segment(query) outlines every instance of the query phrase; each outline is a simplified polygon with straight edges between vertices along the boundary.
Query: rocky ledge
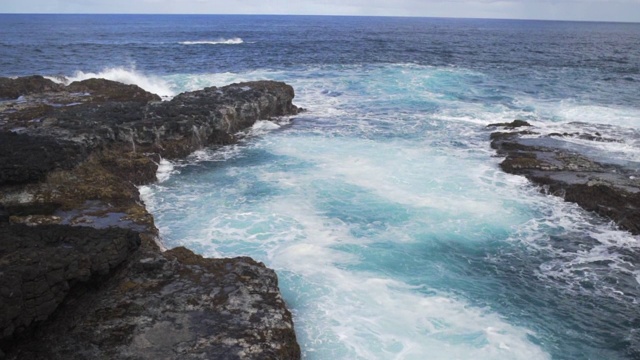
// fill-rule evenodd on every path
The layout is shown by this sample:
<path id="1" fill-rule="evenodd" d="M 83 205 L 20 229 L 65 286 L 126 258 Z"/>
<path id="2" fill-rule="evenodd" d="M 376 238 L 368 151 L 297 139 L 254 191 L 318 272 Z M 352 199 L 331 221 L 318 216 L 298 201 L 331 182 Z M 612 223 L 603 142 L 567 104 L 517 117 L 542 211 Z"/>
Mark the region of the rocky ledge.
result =
<path id="1" fill-rule="evenodd" d="M 182 247 L 163 252 L 158 244 L 156 227 L 139 196 L 137 186 L 155 181 L 160 158 L 177 159 L 201 148 L 236 142 L 238 132 L 259 120 L 296 114 L 300 111 L 292 102 L 294 90 L 284 83 L 268 81 L 250 82 L 183 93 L 166 102 L 136 86 L 95 78 L 65 86 L 39 76 L 0 80 L 0 359 L 79 359 L 94 358 L 163 359 L 182 358 L 233 359 L 298 359 L 300 355 L 291 317 L 280 294 L 276 273 L 250 258 L 206 259 Z"/>
<path id="2" fill-rule="evenodd" d="M 511 123 L 490 124 L 488 128 L 502 128 L 502 131 L 493 132 L 490 137 L 492 148 L 497 150 L 498 155 L 506 157 L 499 166 L 506 172 L 524 176 L 534 183 L 541 186 L 541 190 L 562 197 L 567 201 L 576 203 L 582 207 L 612 220 L 621 228 L 635 235 L 640 234 L 640 163 L 612 157 L 601 151 L 595 150 L 598 143 L 622 142 L 622 140 L 605 136 L 600 133 L 582 130 L 571 132 L 555 132 L 544 134 L 529 123 L 521 120 L 517 120 Z M 571 128 L 587 128 L 586 124 L 572 123 Z"/>

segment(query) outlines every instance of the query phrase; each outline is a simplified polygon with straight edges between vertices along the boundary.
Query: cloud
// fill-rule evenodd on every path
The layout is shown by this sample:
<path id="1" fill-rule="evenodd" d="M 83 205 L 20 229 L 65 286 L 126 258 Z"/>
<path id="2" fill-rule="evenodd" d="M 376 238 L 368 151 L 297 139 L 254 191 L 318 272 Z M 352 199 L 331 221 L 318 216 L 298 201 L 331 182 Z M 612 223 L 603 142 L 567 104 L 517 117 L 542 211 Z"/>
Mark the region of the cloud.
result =
<path id="1" fill-rule="evenodd" d="M 38 0 L 22 0 L 20 1 L 0 1 L 0 12 L 49 12 L 72 13 L 195 13 L 218 14 L 303 14 L 326 15 L 377 15 L 400 16 L 455 17 L 508 18 L 587 20 L 640 21 L 640 0 L 296 0 L 243 0 L 239 1 L 219 0 Z"/>

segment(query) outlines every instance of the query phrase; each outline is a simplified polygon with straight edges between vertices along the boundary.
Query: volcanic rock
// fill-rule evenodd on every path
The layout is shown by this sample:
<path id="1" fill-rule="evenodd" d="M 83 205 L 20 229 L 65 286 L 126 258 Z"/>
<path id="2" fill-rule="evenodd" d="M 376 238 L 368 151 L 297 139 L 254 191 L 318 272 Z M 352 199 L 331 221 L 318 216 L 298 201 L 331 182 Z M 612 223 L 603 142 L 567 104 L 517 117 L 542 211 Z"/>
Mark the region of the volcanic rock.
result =
<path id="1" fill-rule="evenodd" d="M 136 86 L 100 79 L 91 79 L 64 86 L 38 76 L 14 79 L 0 78 L 0 99 L 0 122 L 0 355 L 12 359 L 76 359 L 97 358 L 174 359 L 193 358 L 238 359 L 300 359 L 291 316 L 279 292 L 276 273 L 250 258 L 206 259 L 182 247 L 163 252 L 152 217 L 145 208 L 136 185 L 154 182 L 160 158 L 180 158 L 200 148 L 238 141 L 238 132 L 260 120 L 297 114 L 299 110 L 292 102 L 294 90 L 284 83 L 263 81 L 235 84 L 181 94 L 166 102 Z"/>
<path id="2" fill-rule="evenodd" d="M 640 164 L 628 161 L 622 161 L 608 157 L 595 151 L 589 146 L 564 141 L 561 135 L 554 133 L 544 136 L 531 131 L 515 131 L 513 132 L 495 132 L 491 134 L 491 147 L 497 150 L 498 155 L 506 157 L 499 166 L 506 172 L 524 176 L 534 183 L 541 186 L 541 190 L 562 197 L 567 201 L 574 202 L 586 209 L 611 219 L 621 228 L 636 235 L 640 233 L 640 181 L 637 174 Z M 605 138 L 600 135 L 591 136 L 587 133 L 578 133 L 571 136 L 584 140 L 596 142 L 618 142 L 619 140 Z"/>

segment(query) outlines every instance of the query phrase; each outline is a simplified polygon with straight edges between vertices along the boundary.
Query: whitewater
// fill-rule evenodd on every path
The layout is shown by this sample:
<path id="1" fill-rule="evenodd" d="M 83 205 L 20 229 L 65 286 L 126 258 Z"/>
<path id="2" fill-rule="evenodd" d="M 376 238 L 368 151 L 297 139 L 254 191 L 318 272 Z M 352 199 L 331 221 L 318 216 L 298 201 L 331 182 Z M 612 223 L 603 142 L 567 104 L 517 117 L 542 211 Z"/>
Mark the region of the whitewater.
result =
<path id="1" fill-rule="evenodd" d="M 13 33 L 1 38 L 7 76 L 38 72 L 63 82 L 101 77 L 141 86 L 168 99 L 180 92 L 244 81 L 267 79 L 285 81 L 296 90 L 295 104 L 307 110 L 298 116 L 260 121 L 240 135 L 238 144 L 201 150 L 178 162 L 161 161 L 157 183 L 139 188 L 146 206 L 153 213 L 164 247 L 184 246 L 208 257 L 250 256 L 276 270 L 284 298 L 293 315 L 304 359 L 631 359 L 640 357 L 640 245 L 638 237 L 617 229 L 613 223 L 542 191 L 522 177 L 506 174 L 498 166 L 501 160 L 489 146 L 490 123 L 528 120 L 543 133 L 590 131 L 621 141 L 595 144 L 575 137 L 567 139 L 618 161 L 640 165 L 640 109 L 637 88 L 640 78 L 640 25 L 486 20 L 247 16 L 121 17 L 109 20 L 96 16 L 93 29 L 107 45 L 95 44 L 92 36 L 67 29 L 63 41 L 42 33 L 32 39 Z M 25 18 L 6 20 L 6 24 L 40 26 Z M 6 59 L 23 54 L 14 64 Z"/>
<path id="2" fill-rule="evenodd" d="M 519 118 L 554 117 L 557 122 L 538 124 L 549 132 L 585 118 L 573 116 L 576 105 L 539 103 L 529 98 L 525 110 L 458 101 L 468 93 L 487 97 L 471 85 L 483 75 L 464 70 L 396 64 L 368 68 L 312 69 L 303 73 L 265 72 L 168 76 L 166 81 L 194 88 L 260 78 L 284 80 L 296 88 L 296 103 L 309 111 L 290 119 L 257 123 L 240 144 L 194 153 L 189 159 L 166 166 L 159 175 L 159 183 L 140 189 L 167 246 L 186 246 L 206 256 L 222 257 L 249 255 L 276 269 L 287 304 L 291 307 L 305 359 L 527 359 L 617 357 L 615 351 L 603 351 L 592 344 L 631 334 L 611 323 L 604 329 L 593 329 L 594 316 L 588 308 L 611 305 L 615 314 L 595 314 L 602 322 L 621 321 L 634 312 L 640 269 L 618 250 L 638 251 L 637 239 L 576 206 L 542 194 L 521 177 L 502 173 L 488 142 L 487 124 Z M 608 152 L 633 161 L 640 160 L 636 133 L 623 143 L 599 144 Z M 639 110 L 619 107 L 624 119 L 638 119 Z M 625 128 L 604 128 L 598 123 L 598 129 L 616 137 Z M 597 339 L 598 330 L 607 335 Z M 575 308 L 576 301 L 586 308 Z"/>

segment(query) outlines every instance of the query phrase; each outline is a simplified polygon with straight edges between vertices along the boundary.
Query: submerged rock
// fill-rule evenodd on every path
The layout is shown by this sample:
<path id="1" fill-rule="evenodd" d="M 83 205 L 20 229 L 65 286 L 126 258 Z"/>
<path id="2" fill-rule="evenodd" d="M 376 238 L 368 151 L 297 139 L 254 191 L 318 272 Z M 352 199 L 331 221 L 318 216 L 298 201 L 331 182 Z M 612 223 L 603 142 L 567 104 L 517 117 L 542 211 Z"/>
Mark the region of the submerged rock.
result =
<path id="1" fill-rule="evenodd" d="M 530 131 L 518 132 L 495 132 L 491 134 L 491 147 L 496 149 L 498 154 L 505 157 L 500 166 L 506 172 L 524 176 L 547 192 L 562 197 L 567 201 L 574 202 L 588 210 L 593 211 L 614 221 L 619 227 L 636 235 L 640 233 L 640 181 L 637 176 L 640 164 L 627 161 L 621 161 L 600 155 L 587 146 L 563 141 L 563 137 L 570 136 L 555 133 L 544 136 Z M 599 134 L 592 136 L 587 133 L 578 133 L 570 135 L 582 140 L 597 142 L 618 142 L 618 140 L 605 138 Z"/>
<path id="2" fill-rule="evenodd" d="M 493 123 L 486 126 L 489 127 L 502 127 L 508 129 L 513 129 L 526 126 L 529 127 L 532 125 L 528 122 L 523 120 L 517 120 L 517 119 L 509 123 L 503 122 L 505 123 Z"/>
<path id="3" fill-rule="evenodd" d="M 260 81 L 183 93 L 166 102 L 138 87 L 101 79 L 91 79 L 64 86 L 38 76 L 14 79 L 0 78 L 0 98 L 10 99 L 0 102 L 0 311 L 0 355 L 12 359 L 160 358 L 263 359 L 300 359 L 291 316 L 280 295 L 275 272 L 249 258 L 205 259 L 183 248 L 161 252 L 153 219 L 141 202 L 137 186 L 155 181 L 160 158 L 178 158 L 204 147 L 237 141 L 236 133 L 263 119 L 297 114 L 299 110 L 292 102 L 294 90 L 282 82 Z"/>

